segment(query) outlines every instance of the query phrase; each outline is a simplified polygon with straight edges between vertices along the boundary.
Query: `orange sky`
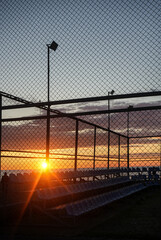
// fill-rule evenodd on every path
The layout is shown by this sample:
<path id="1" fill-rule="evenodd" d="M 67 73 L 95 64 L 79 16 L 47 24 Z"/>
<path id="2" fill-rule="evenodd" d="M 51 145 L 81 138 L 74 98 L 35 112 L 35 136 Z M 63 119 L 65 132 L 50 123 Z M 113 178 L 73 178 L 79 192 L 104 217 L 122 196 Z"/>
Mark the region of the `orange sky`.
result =
<path id="1" fill-rule="evenodd" d="M 1 158 L 1 164 L 2 170 L 15 169 L 13 170 L 20 169 L 41 169 L 41 165 L 45 158 L 45 154 L 34 153 L 6 152 L 2 152 L 2 156 L 6 156 Z M 160 166 L 160 148 L 159 144 L 149 143 L 147 144 L 132 144 L 132 147 L 130 147 L 130 166 L 134 167 L 135 166 L 151 166 L 155 165 Z M 73 168 L 75 160 L 74 152 L 73 148 L 63 148 L 61 149 L 54 149 L 50 151 L 50 167 L 53 169 Z M 86 148 L 78 148 L 78 155 L 77 168 L 93 168 L 93 147 Z M 107 146 L 101 145 L 96 147 L 96 153 L 95 164 L 96 168 L 101 167 L 107 167 Z M 110 146 L 110 167 L 118 167 L 118 146 Z M 120 166 L 123 167 L 127 166 L 127 147 L 125 146 L 121 146 L 120 155 Z M 32 151 L 38 152 L 42 152 L 39 150 L 34 149 Z M 10 157 L 12 156 L 16 156 L 20 158 Z M 25 156 L 29 157 L 31 158 L 25 158 Z"/>

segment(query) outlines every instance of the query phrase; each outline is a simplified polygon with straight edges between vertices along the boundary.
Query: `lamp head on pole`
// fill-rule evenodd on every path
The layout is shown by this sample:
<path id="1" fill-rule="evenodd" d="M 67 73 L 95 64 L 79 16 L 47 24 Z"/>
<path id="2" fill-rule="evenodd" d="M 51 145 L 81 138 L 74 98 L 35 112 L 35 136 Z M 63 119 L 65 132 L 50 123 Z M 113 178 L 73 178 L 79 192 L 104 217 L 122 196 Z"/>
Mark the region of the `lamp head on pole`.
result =
<path id="1" fill-rule="evenodd" d="M 109 96 L 110 94 L 113 95 L 115 91 L 113 90 L 109 92 L 108 93 Z"/>
<path id="2" fill-rule="evenodd" d="M 111 92 L 111 95 L 113 95 L 115 91 L 113 89 Z"/>
<path id="3" fill-rule="evenodd" d="M 55 52 L 58 46 L 58 44 L 54 41 L 49 45 L 48 45 L 50 49 L 54 50 Z"/>

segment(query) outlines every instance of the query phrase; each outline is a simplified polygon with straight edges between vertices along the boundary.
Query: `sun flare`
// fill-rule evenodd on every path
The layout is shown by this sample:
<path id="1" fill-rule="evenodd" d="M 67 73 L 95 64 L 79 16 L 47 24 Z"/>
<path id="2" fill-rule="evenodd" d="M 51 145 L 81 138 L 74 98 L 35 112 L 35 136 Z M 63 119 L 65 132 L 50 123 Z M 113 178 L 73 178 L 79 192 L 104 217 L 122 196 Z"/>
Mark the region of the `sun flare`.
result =
<path id="1" fill-rule="evenodd" d="M 41 164 L 42 168 L 43 169 L 45 169 L 43 170 L 47 169 L 48 165 L 46 162 L 42 162 L 42 166 Z"/>

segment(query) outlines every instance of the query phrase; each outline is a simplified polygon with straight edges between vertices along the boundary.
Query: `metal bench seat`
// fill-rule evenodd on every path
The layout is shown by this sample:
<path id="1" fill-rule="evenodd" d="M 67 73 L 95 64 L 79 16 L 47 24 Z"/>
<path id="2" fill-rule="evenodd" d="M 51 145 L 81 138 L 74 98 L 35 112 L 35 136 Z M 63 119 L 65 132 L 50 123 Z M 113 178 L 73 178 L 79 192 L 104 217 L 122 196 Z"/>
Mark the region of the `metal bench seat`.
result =
<path id="1" fill-rule="evenodd" d="M 71 179 L 91 177 L 105 176 L 109 174 L 117 173 L 119 171 L 120 173 L 120 170 L 116 168 L 117 169 L 113 168 L 115 169 L 106 169 L 94 170 L 90 170 L 82 171 L 84 170 L 70 171 L 63 171 L 52 173 L 50 173 L 51 180 L 57 180 L 57 179 L 61 180 L 66 179 L 70 180 Z M 38 173 L 34 172 L 30 172 L 32 173 L 23 173 L 25 174 L 18 173 L 16 176 L 15 174 L 11 173 L 9 176 L 11 181 L 23 183 L 26 182 L 31 182 L 36 181 L 34 180 L 38 178 L 37 177 Z M 41 181 L 41 177 L 43 178 L 44 177 L 42 175 L 40 178 Z M 14 175 L 14 177 L 12 176 Z"/>
<path id="2" fill-rule="evenodd" d="M 107 205 L 107 204 L 122 198 L 132 194 L 143 189 L 147 187 L 142 184 L 134 184 L 136 185 L 125 187 L 117 190 L 111 191 L 113 192 L 106 193 L 92 197 L 82 200 L 73 203 L 67 204 L 66 204 L 64 208 L 65 208 L 67 214 L 73 216 L 79 216 L 85 213 L 87 213 L 93 210 L 103 206 Z"/>
<path id="3" fill-rule="evenodd" d="M 35 195 L 36 195 L 38 199 L 46 200 L 53 199 L 69 195 L 74 194 L 76 194 L 91 191 L 99 189 L 108 187 L 120 183 L 124 183 L 131 180 L 128 180 L 130 179 L 123 177 L 119 177 L 121 178 L 113 179 L 108 179 L 96 181 L 82 183 L 76 184 L 67 185 L 58 187 L 52 188 L 39 189 L 35 191 Z"/>

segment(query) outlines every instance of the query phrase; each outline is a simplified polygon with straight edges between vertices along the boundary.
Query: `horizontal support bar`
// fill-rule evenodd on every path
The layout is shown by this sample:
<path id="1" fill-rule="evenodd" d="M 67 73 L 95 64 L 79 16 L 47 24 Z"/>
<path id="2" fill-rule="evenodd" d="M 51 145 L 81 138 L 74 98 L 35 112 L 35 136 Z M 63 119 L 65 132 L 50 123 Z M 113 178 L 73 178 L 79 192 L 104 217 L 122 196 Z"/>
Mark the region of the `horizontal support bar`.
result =
<path id="1" fill-rule="evenodd" d="M 1 155 L 1 157 L 6 158 L 15 158 L 22 159 L 20 158 L 25 159 L 42 159 L 42 157 L 38 157 L 26 156 L 20 156 L 6 155 Z"/>
<path id="2" fill-rule="evenodd" d="M 11 152 L 15 153 L 13 152 L 20 153 L 26 153 L 33 154 L 31 153 L 36 154 L 40 155 L 39 154 L 45 155 L 46 153 L 47 152 L 41 153 L 43 152 L 38 152 L 23 150 L 25 151 L 21 150 L 14 150 L 2 149 L 1 152 Z M 73 157 L 76 155 L 72 154 L 67 154 L 63 153 L 65 154 L 58 153 L 54 153 L 50 152 L 50 155 L 53 155 L 58 156 L 56 155 L 64 156 L 73 156 Z M 83 157 L 87 157 L 92 158 L 93 161 L 93 155 L 87 155 L 79 154 L 76 156 Z M 98 155 L 95 157 L 103 158 L 107 159 L 107 156 L 104 156 Z"/>
<path id="3" fill-rule="evenodd" d="M 5 149 L 1 149 L 1 152 L 11 152 L 22 153 L 35 154 L 45 155 L 46 153 L 45 151 L 44 153 L 42 152 L 28 151 L 26 150 L 11 150 Z"/>
<path id="4" fill-rule="evenodd" d="M 129 112 L 142 111 L 153 110 L 157 110 L 161 109 L 161 106 L 151 106 L 149 107 L 145 107 L 131 108 L 117 109 L 109 110 L 93 111 L 87 112 L 69 113 L 71 114 L 65 113 L 61 113 L 58 115 L 51 115 L 50 118 L 56 118 L 67 117 L 71 118 L 75 116 L 88 115 L 105 114 L 112 113 Z M 46 116 L 36 116 L 34 117 L 30 117 L 14 118 L 2 119 L 2 122 L 6 122 L 19 121 L 32 120 L 45 119 L 48 117 Z M 82 119 L 77 119 L 79 121 L 85 123 L 103 130 L 107 131 L 109 130 L 105 128 L 90 122 L 86 121 Z M 110 130 L 110 132 L 111 132 L 118 135 L 124 137 L 128 137 L 126 136 L 115 132 Z M 76 120 L 76 118 L 75 119 L 72 120 Z"/>
<path id="5" fill-rule="evenodd" d="M 129 112 L 141 111 L 154 110 L 160 110 L 161 108 L 160 104 L 159 106 L 140 107 L 132 108 L 114 109 L 108 110 L 94 111 L 71 113 L 70 114 L 66 113 L 59 113 L 59 115 L 50 115 L 50 118 L 57 118 L 66 117 L 68 118 L 76 116 L 84 116 L 88 115 L 105 114 L 112 113 Z M 30 117 L 26 117 L 14 118 L 10 118 L 2 119 L 2 122 L 16 121 L 33 120 L 41 119 L 45 119 L 48 117 L 46 116 L 34 116 Z M 81 119 L 73 118 L 73 120 L 77 120 L 87 122 L 85 123 L 89 124 L 93 125 L 94 124 L 87 121 Z"/>
<path id="6" fill-rule="evenodd" d="M 101 114 L 115 113 L 128 112 L 144 111 L 151 110 L 157 110 L 161 109 L 161 105 L 159 105 L 157 106 L 140 107 L 126 108 L 121 109 L 117 109 L 105 110 L 91 111 L 72 113 L 69 115 L 74 116 L 81 116 Z"/>
<path id="7" fill-rule="evenodd" d="M 105 96 L 95 97 L 86 98 L 72 99 L 64 100 L 54 101 L 50 101 L 50 106 L 55 105 L 59 105 L 75 103 L 87 102 L 100 101 L 111 100 L 118 99 L 135 98 L 146 97 L 157 96 L 161 96 L 161 91 L 155 91 L 157 92 L 152 92 L 134 93 L 130 94 L 114 95 Z M 26 102 L 26 104 L 15 105 L 7 106 L 3 106 L 2 109 L 3 110 L 15 109 L 20 108 L 26 108 L 35 107 L 48 106 L 49 103 L 47 102 L 29 103 Z"/>
<path id="8" fill-rule="evenodd" d="M 55 101 L 51 101 L 51 105 L 67 104 L 76 103 L 86 102 L 99 101 L 111 100 L 118 99 L 135 98 L 142 97 L 159 96 L 161 96 L 161 91 L 157 91 L 155 92 L 151 92 L 135 93 L 127 94 L 113 95 L 103 96 L 95 97 L 83 98 L 75 99 L 63 100 Z"/>
<path id="9" fill-rule="evenodd" d="M 129 139 L 138 139 L 141 138 L 139 139 L 144 138 L 157 138 L 161 137 L 161 135 L 152 135 L 154 136 L 151 135 L 149 136 L 141 136 L 129 137 Z"/>

